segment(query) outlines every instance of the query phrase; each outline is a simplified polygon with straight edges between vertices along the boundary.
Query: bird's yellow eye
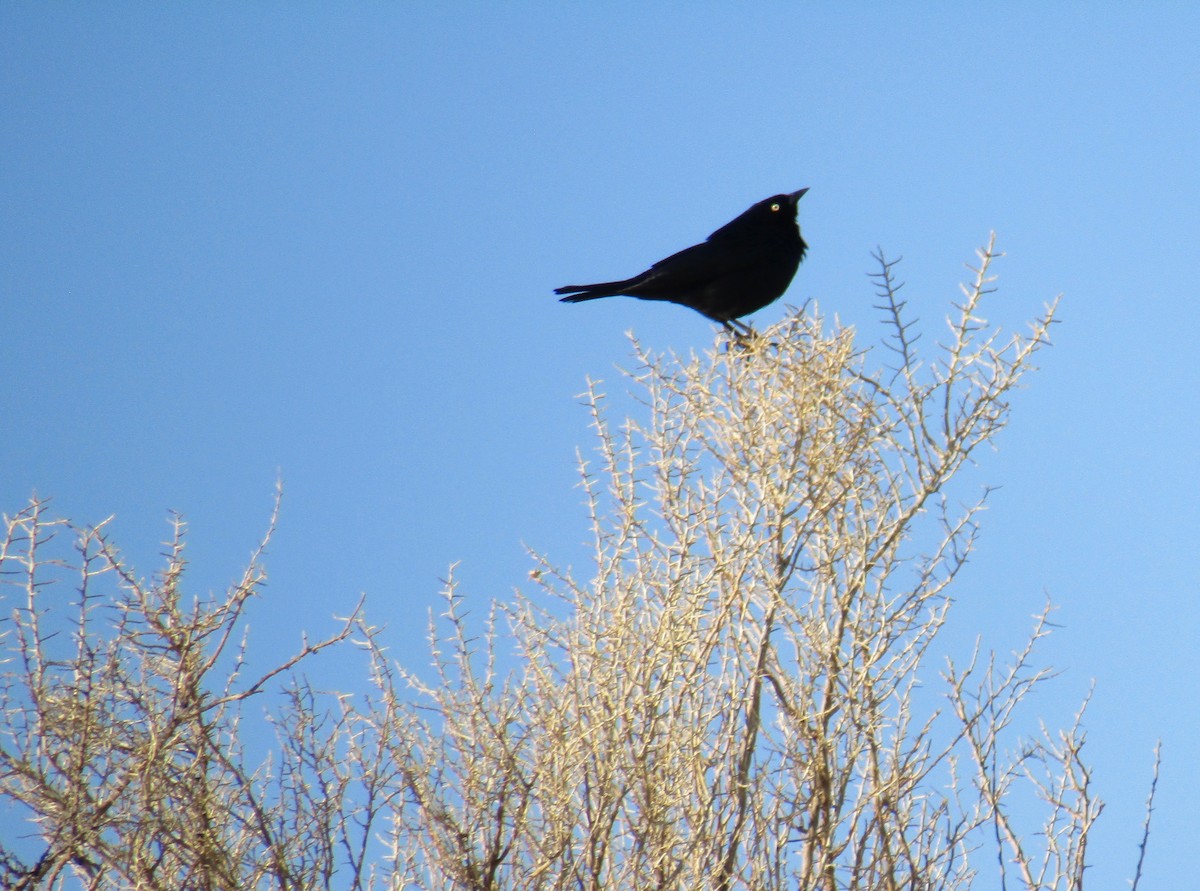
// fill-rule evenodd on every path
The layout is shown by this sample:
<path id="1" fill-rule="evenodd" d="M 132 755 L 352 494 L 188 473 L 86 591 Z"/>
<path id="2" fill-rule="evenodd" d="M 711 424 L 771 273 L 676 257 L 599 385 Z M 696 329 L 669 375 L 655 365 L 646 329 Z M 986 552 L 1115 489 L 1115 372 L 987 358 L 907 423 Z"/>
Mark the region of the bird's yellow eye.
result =
<path id="1" fill-rule="evenodd" d="M 773 212 L 777 212 L 781 209 L 781 205 L 777 203 L 773 203 L 770 208 Z"/>

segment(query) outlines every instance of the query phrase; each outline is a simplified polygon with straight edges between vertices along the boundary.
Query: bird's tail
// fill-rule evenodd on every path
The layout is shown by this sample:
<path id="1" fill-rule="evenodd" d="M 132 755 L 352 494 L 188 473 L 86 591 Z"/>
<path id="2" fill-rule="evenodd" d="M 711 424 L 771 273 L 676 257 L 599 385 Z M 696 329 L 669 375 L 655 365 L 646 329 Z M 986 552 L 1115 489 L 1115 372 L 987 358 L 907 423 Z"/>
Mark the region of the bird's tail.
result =
<path id="1" fill-rule="evenodd" d="M 628 281 L 598 283 L 586 285 L 569 285 L 555 289 L 555 293 L 561 295 L 568 295 L 560 298 L 561 302 L 575 303 L 604 297 L 615 296 L 621 294 Z"/>

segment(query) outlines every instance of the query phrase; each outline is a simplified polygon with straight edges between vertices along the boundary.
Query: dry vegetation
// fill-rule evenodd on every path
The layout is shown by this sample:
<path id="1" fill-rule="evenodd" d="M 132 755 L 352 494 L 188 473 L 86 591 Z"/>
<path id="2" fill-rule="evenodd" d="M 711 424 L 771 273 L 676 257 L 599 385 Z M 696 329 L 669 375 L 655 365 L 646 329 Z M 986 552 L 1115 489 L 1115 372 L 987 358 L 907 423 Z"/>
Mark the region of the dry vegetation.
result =
<path id="1" fill-rule="evenodd" d="M 483 635 L 469 628 L 456 584 L 449 582 L 430 666 L 397 665 L 357 609 L 340 631 L 258 677 L 244 675 L 241 612 L 264 578 L 258 558 L 225 597 L 204 602 L 185 595 L 182 526 L 163 573 L 150 583 L 137 579 L 100 529 L 79 529 L 50 516 L 41 501 L 8 519 L 3 551 L 0 802 L 37 842 L 38 857 L 20 857 L 6 829 L 0 879 L 10 888 L 265 889 L 353 888 L 504 889 L 948 889 L 973 887 L 1081 889 L 1089 832 L 1100 811 L 1083 756 L 1082 717 L 1064 730 L 1016 731 L 1038 726 L 1021 704 L 1047 678 L 1034 647 L 1048 633 L 1045 614 L 1033 624 L 1026 648 L 1003 661 L 982 650 L 948 662 L 932 649 L 951 607 L 950 589 L 973 547 L 978 506 L 958 511 L 946 492 L 959 469 L 1006 424 L 1009 398 L 1046 342 L 1052 307 L 1023 335 L 1002 335 L 981 319 L 995 254 L 989 244 L 939 340 L 920 351 L 888 262 L 880 256 L 879 298 L 892 330 L 886 348 L 864 353 L 850 330 L 829 331 L 816 313 L 795 313 L 754 340 L 725 343 L 697 358 L 655 354 L 635 343 L 636 369 L 628 376 L 645 409 L 614 430 L 597 386 L 588 392 L 599 451 L 580 465 L 591 509 L 595 561 L 582 577 L 536 556 L 535 591 L 494 606 Z M 359 691 L 319 696 L 295 669 L 320 649 L 358 641 L 372 670 Z M 279 741 L 270 761 L 250 763 L 242 728 L 261 719 L 251 697 L 269 687 L 287 689 L 289 706 L 271 717 Z"/>

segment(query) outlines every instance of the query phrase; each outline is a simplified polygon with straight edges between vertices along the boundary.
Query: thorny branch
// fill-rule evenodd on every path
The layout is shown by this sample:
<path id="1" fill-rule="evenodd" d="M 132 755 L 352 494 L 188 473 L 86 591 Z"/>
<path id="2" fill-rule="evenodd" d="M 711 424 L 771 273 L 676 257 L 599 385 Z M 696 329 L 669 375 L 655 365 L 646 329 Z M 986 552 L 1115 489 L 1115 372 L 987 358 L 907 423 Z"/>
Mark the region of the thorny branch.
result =
<path id="1" fill-rule="evenodd" d="M 1029 729 L 1022 703 L 1053 675 L 1037 663 L 1049 626 L 1049 604 L 1011 660 L 998 660 L 982 642 L 963 661 L 938 638 L 953 604 L 950 591 L 972 552 L 987 491 L 965 500 L 958 471 L 1008 423 L 1011 395 L 1026 379 L 1055 319 L 1052 303 L 1024 335 L 1005 335 L 983 318 L 996 281 L 994 237 L 979 254 L 941 342 L 930 347 L 901 294 L 896 262 L 876 253 L 878 307 L 889 332 L 881 360 L 808 306 L 755 337 L 721 340 L 703 355 L 658 354 L 633 341 L 633 416 L 614 428 L 602 386 L 590 380 L 585 398 L 599 447 L 579 463 L 591 528 L 590 564 L 579 573 L 535 554 L 534 586 L 475 618 L 451 573 L 441 614 L 430 619 L 430 672 L 398 664 L 357 606 L 332 634 L 248 677 L 244 615 L 263 585 L 266 538 L 223 598 L 188 598 L 183 521 L 176 520 L 162 575 L 145 583 L 127 566 L 101 526 L 85 530 L 51 517 L 41 500 L 9 519 L 0 552 L 0 595 L 11 608 L 0 629 L 7 661 L 0 665 L 0 802 L 26 816 L 35 856 L 0 847 L 0 879 L 10 888 L 117 888 L 662 889 L 963 890 L 994 870 L 1003 888 L 1081 889 L 1090 832 L 1101 810 L 1084 757 L 1083 709 L 1067 730 Z M 368 657 L 370 690 L 321 695 L 298 672 L 316 653 L 352 640 Z M 249 757 L 245 707 L 278 685 L 285 705 L 269 712 L 277 742 L 266 761 Z M 1042 810 L 1034 832 L 1012 803 L 1033 796 Z M 1157 779 L 1157 757 L 1134 884 L 1140 879 Z"/>

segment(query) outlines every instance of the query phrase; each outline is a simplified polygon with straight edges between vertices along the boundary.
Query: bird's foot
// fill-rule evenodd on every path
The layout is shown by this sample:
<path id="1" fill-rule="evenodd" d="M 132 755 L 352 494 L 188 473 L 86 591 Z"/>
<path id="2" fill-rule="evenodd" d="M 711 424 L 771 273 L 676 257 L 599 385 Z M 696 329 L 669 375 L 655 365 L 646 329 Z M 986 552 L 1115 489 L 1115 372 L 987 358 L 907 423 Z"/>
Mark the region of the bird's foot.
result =
<path id="1" fill-rule="evenodd" d="M 730 337 L 726 344 L 726 352 L 735 349 L 746 351 L 759 349 L 763 347 L 772 347 L 778 349 L 779 343 L 768 341 L 751 326 L 736 320 L 730 320 L 723 323 Z"/>
<path id="2" fill-rule="evenodd" d="M 756 348 L 759 337 L 758 333 L 748 326 L 740 324 L 736 325 L 726 322 L 725 327 L 729 335 L 725 346 L 726 352 L 733 350 L 751 350 Z"/>

